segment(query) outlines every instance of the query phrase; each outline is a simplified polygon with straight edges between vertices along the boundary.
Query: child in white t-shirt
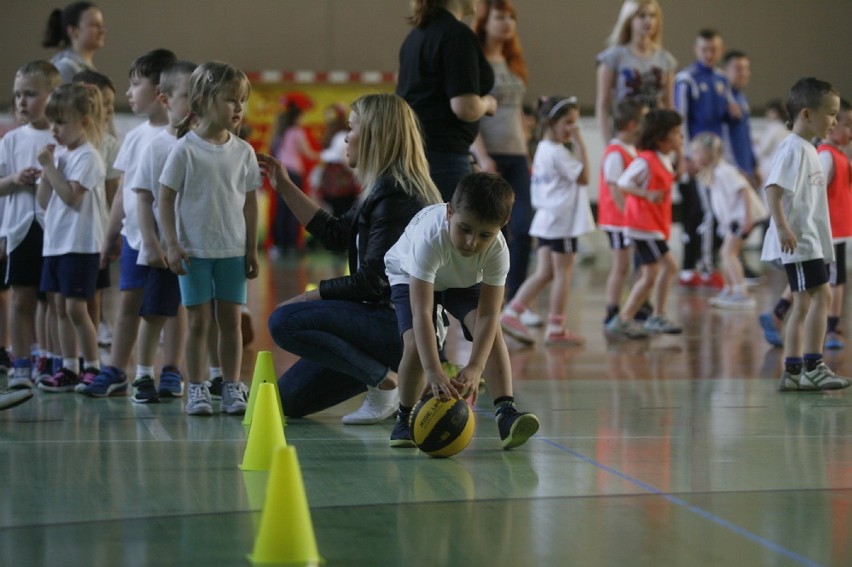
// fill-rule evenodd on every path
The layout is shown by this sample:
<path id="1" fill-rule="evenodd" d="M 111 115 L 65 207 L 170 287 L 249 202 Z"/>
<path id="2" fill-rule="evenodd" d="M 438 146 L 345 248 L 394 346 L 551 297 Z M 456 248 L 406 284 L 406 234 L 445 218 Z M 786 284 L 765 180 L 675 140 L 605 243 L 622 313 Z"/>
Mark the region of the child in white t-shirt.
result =
<path id="1" fill-rule="evenodd" d="M 524 281 L 501 315 L 501 325 L 505 333 L 529 345 L 535 341 L 520 319 L 531 301 L 551 282 L 550 304 L 544 343 L 551 345 L 574 345 L 584 343 L 584 338 L 566 328 L 565 319 L 575 254 L 579 236 L 596 229 L 585 185 L 588 181 L 588 161 L 584 142 L 578 126 L 579 110 L 576 97 L 546 97 L 541 100 L 539 108 L 540 122 L 543 126 L 543 139 L 539 142 L 533 162 L 531 184 L 531 201 L 536 211 L 528 233 L 538 238 L 536 271 Z M 577 151 L 576 156 L 564 146 L 572 141 Z"/>
<path id="2" fill-rule="evenodd" d="M 509 263 L 508 248 L 500 230 L 507 223 L 514 199 L 511 186 L 498 175 L 476 172 L 464 177 L 457 187 L 450 203 L 425 207 L 411 220 L 403 235 L 385 255 L 385 264 L 403 345 L 403 354 L 399 367 L 400 410 L 390 440 L 391 447 L 414 447 L 409 422 L 412 409 L 423 390 L 424 372 L 427 391 L 440 398 L 471 398 L 475 403 L 481 376 L 485 378 L 489 391 L 494 397 L 495 415 L 503 448 L 509 449 L 522 445 L 538 430 L 539 422 L 535 415 L 518 411 L 515 407 L 509 356 L 499 323 L 500 310 Z M 465 337 L 473 343 L 469 362 L 453 380 L 444 372 L 439 358 L 434 318 L 437 303 L 462 323 Z"/>
<path id="3" fill-rule="evenodd" d="M 43 258 L 43 213 L 36 204 L 36 185 L 40 172 L 37 156 L 41 149 L 54 141 L 45 112 L 46 102 L 51 91 L 61 83 L 59 71 L 47 61 L 35 61 L 22 66 L 16 73 L 14 84 L 15 113 L 22 125 L 6 134 L 0 142 L 0 194 L 6 202 L 2 224 L 5 232 L 8 269 L 3 278 L 10 285 L 12 298 L 11 325 L 15 332 L 11 334 L 12 351 L 15 355 L 12 373 L 9 377 L 9 388 L 33 388 L 33 377 L 48 373 L 48 352 L 40 349 L 48 345 L 43 331 L 46 314 L 46 302 L 38 300 Z M 30 354 L 31 346 L 38 344 L 38 366 L 33 372 Z"/>
<path id="4" fill-rule="evenodd" d="M 839 96 L 829 83 L 810 77 L 796 82 L 788 93 L 786 105 L 792 122 L 792 132 L 780 145 L 766 182 L 766 196 L 771 219 L 764 241 L 762 260 L 783 264 L 794 297 L 784 337 L 784 367 L 779 383 L 779 391 L 809 391 L 842 389 L 850 386 L 850 380 L 836 375 L 823 361 L 822 352 L 826 331 L 826 324 L 831 298 L 827 263 L 833 261 L 834 255 L 827 200 L 825 175 L 816 150 L 810 140 L 816 137 L 824 138 L 835 125 L 840 106 Z"/>
<path id="5" fill-rule="evenodd" d="M 690 144 L 691 154 L 699 169 L 697 180 L 708 192 L 711 210 L 718 226 L 717 232 L 723 240 L 720 252 L 721 271 L 726 285 L 717 296 L 710 299 L 709 303 L 715 307 L 732 309 L 753 308 L 756 303 L 747 290 L 744 275 L 744 268 L 739 256 L 744 242 L 755 223 L 765 219 L 768 215 L 754 189 L 739 169 L 723 159 L 724 146 L 720 137 L 712 133 L 707 132 L 697 135 Z"/>
<path id="6" fill-rule="evenodd" d="M 160 180 L 159 202 L 160 228 L 164 237 L 169 266 L 179 277 L 182 302 L 188 308 L 189 330 L 186 355 L 189 384 L 186 412 L 191 415 L 209 415 L 213 412 L 210 393 L 202 378 L 207 333 L 211 318 L 210 301 L 216 299 L 216 316 L 220 334 L 219 353 L 223 373 L 222 410 L 231 415 L 244 414 L 248 392 L 239 378 L 242 350 L 240 306 L 246 302 L 247 278 L 257 277 L 257 211 L 256 190 L 263 183 L 253 147 L 233 134 L 241 123 L 250 85 L 244 73 L 226 63 L 208 62 L 199 66 L 191 76 L 189 93 L 190 109 L 198 121 L 195 129 L 179 139 L 167 159 Z M 179 136 L 189 128 L 182 125 Z"/>
<path id="7" fill-rule="evenodd" d="M 102 113 L 100 91 L 77 83 L 69 83 L 59 87 L 50 94 L 45 110 L 57 143 L 62 147 L 58 149 L 52 144 L 45 146 L 37 156 L 43 170 L 37 193 L 37 201 L 45 210 L 45 218 L 41 288 L 55 306 L 63 361 L 62 368 L 52 376 L 41 381 L 38 387 L 49 392 L 72 391 L 81 379 L 78 356 L 78 346 L 84 357 L 83 375 L 92 379 L 101 371 L 95 327 L 87 311 L 87 302 L 95 292 L 104 227 L 99 211 L 104 198 L 105 166 L 97 149 L 102 131 Z"/>

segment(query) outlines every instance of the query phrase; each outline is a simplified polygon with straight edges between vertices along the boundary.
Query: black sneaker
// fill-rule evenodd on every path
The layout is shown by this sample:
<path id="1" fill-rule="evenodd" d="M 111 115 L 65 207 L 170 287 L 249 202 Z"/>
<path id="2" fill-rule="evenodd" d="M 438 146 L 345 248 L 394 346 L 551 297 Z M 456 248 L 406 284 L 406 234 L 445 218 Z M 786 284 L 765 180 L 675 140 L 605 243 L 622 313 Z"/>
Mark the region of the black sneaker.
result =
<path id="1" fill-rule="evenodd" d="M 653 313 L 653 306 L 646 300 L 641 306 L 635 314 L 634 319 L 641 322 L 648 320 Z"/>
<path id="2" fill-rule="evenodd" d="M 224 384 L 224 380 L 222 376 L 217 376 L 210 379 L 206 382 L 208 389 L 211 398 L 216 399 L 221 399 Z"/>
<path id="3" fill-rule="evenodd" d="M 133 383 L 133 393 L 131 398 L 132 402 L 140 404 L 153 403 L 158 403 L 160 400 L 158 392 L 152 377 L 147 375 L 144 375 L 137 378 Z"/>
<path id="4" fill-rule="evenodd" d="M 410 413 L 399 413 L 397 416 L 396 422 L 390 438 L 390 446 L 393 448 L 416 448 L 409 425 Z"/>
<path id="5" fill-rule="evenodd" d="M 531 413 L 523 413 L 518 411 L 513 403 L 507 403 L 497 410 L 495 417 L 498 427 L 503 449 L 511 449 L 522 445 L 532 436 L 536 433 L 539 427 L 539 422 L 537 417 Z"/>

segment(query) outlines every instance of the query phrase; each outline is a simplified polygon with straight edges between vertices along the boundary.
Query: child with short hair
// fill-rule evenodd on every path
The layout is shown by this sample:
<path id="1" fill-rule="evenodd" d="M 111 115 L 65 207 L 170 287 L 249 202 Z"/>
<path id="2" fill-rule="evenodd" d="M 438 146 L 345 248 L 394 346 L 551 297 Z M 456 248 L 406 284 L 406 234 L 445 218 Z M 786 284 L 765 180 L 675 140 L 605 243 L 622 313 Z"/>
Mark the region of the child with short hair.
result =
<path id="1" fill-rule="evenodd" d="M 638 275 L 622 311 L 605 326 L 607 333 L 633 338 L 643 338 L 649 333 L 680 334 L 683 328 L 668 319 L 665 314 L 667 296 L 678 267 L 668 247 L 672 220 L 671 194 L 675 173 L 669 154 L 679 153 L 683 145 L 682 119 L 678 113 L 667 109 L 657 109 L 646 114 L 640 127 L 637 146 L 640 151 L 637 157 L 618 179 L 617 184 L 627 196 L 625 206 L 625 235 L 634 242 L 640 266 Z M 641 327 L 633 320 L 640 307 L 654 291 L 654 312 Z"/>
<path id="2" fill-rule="evenodd" d="M 95 327 L 87 311 L 87 303 L 94 295 L 99 265 L 99 253 L 103 238 L 103 226 L 99 212 L 100 204 L 104 199 L 105 166 L 98 150 L 103 124 L 100 92 L 95 88 L 76 83 L 68 83 L 57 88 L 49 96 L 45 110 L 57 143 L 62 147 L 57 150 L 53 144 L 47 144 L 37 155 L 43 169 L 37 192 L 37 202 L 45 209 L 44 258 L 41 287 L 53 304 L 58 318 L 59 339 L 63 360 L 62 368 L 52 376 L 41 381 L 38 387 L 49 392 L 72 391 L 81 379 L 78 355 L 78 345 L 84 356 L 83 376 L 94 377 L 101 371 Z"/>
<path id="3" fill-rule="evenodd" d="M 765 219 L 768 215 L 763 204 L 749 182 L 739 169 L 723 158 L 724 149 L 722 139 L 713 133 L 706 132 L 694 137 L 691 146 L 691 156 L 698 168 L 697 181 L 709 196 L 710 208 L 717 225 L 717 233 L 722 239 L 720 254 L 721 271 L 726 285 L 719 294 L 709 300 L 710 305 L 721 308 L 737 309 L 752 308 L 756 305 L 755 300 L 748 293 L 745 278 L 745 271 L 740 255 L 745 240 L 756 223 Z"/>
<path id="4" fill-rule="evenodd" d="M 33 61 L 22 66 L 16 72 L 13 90 L 16 116 L 21 125 L 8 133 L 0 141 L 0 196 L 6 200 L 2 223 L 5 233 L 8 268 L 4 280 L 11 286 L 11 301 L 12 351 L 15 355 L 12 373 L 9 378 L 9 388 L 33 388 L 32 362 L 29 354 L 32 346 L 48 347 L 43 333 L 46 306 L 39 291 L 43 258 L 43 214 L 36 205 L 36 184 L 41 171 L 37 156 L 41 149 L 55 141 L 44 109 L 51 91 L 61 83 L 59 71 L 47 61 Z M 37 376 L 47 371 L 46 352 L 40 352 Z"/>
<path id="5" fill-rule="evenodd" d="M 168 122 L 164 105 L 157 95 L 161 72 L 176 61 L 175 54 L 162 48 L 147 53 L 134 61 L 129 72 L 130 85 L 126 94 L 133 112 L 146 118 L 145 122 L 136 127 L 125 136 L 114 165 L 116 169 L 123 171 L 122 185 L 113 202 L 101 254 L 101 265 L 105 266 L 109 259 L 119 256 L 118 239 L 120 230 L 122 238 L 120 248 L 119 296 L 109 365 L 90 382 L 80 387 L 79 392 L 92 397 L 106 397 L 127 392 L 128 382 L 126 371 L 137 336 L 140 320 L 139 314 L 148 267 L 137 263 L 142 237 L 139 229 L 136 203 L 137 199 L 132 190 L 139 170 L 143 151 Z"/>
<path id="6" fill-rule="evenodd" d="M 239 128 L 251 86 L 244 73 L 226 63 L 208 62 L 199 66 L 191 76 L 189 94 L 190 114 L 178 130 L 179 140 L 167 158 L 160 180 L 158 211 L 170 269 L 178 275 L 182 300 L 188 311 L 189 327 L 186 354 L 189 384 L 186 413 L 190 415 L 211 415 L 213 410 L 210 393 L 203 379 L 207 333 L 211 317 L 210 301 L 216 299 L 216 318 L 220 333 L 219 352 L 223 373 L 222 410 L 229 415 L 244 415 L 247 402 L 247 389 L 239 378 L 242 350 L 240 306 L 246 302 L 247 280 L 257 277 L 257 210 L 256 189 L 262 185 L 261 173 L 255 153 L 251 146 L 233 133 Z M 198 120 L 194 130 L 187 132 L 192 115 Z"/>
<path id="7" fill-rule="evenodd" d="M 838 376 L 823 362 L 822 351 L 831 296 L 827 263 L 834 260 L 825 177 L 816 149 L 809 141 L 815 137 L 824 138 L 835 125 L 840 106 L 839 96 L 829 83 L 810 77 L 798 80 L 788 93 L 786 104 L 792 124 L 792 132 L 780 146 L 765 186 L 768 206 L 771 218 L 764 242 L 761 260 L 782 263 L 787 274 L 793 298 L 785 333 L 784 348 L 784 367 L 778 386 L 779 391 L 805 391 L 842 389 L 852 384 L 849 379 Z"/>
<path id="8" fill-rule="evenodd" d="M 409 422 L 412 409 L 423 389 L 424 371 L 428 391 L 436 397 L 470 398 L 475 403 L 481 376 L 494 397 L 495 415 L 503 448 L 510 449 L 522 445 L 538 430 L 539 422 L 534 414 L 518 412 L 515 408 L 508 351 L 500 327 L 500 311 L 509 261 L 508 247 L 500 229 L 507 223 L 514 199 L 511 186 L 498 175 L 474 172 L 461 180 L 450 203 L 428 206 L 415 215 L 398 241 L 385 255 L 385 264 L 404 348 L 399 368 L 400 405 L 396 424 L 391 435 L 390 447 L 414 447 Z M 465 337 L 473 342 L 469 363 L 452 380 L 442 369 L 436 341 L 435 308 L 439 304 L 462 323 Z"/>
<path id="9" fill-rule="evenodd" d="M 606 147 L 602 157 L 599 178 L 598 226 L 607 233 L 612 253 L 612 263 L 606 285 L 607 304 L 604 325 L 610 322 L 619 312 L 625 280 L 630 268 L 632 245 L 625 235 L 624 211 L 626 200 L 626 196 L 617 185 L 618 179 L 637 156 L 636 147 L 637 134 L 642 118 L 649 108 L 638 100 L 628 99 L 620 102 L 614 108 L 613 117 L 616 134 Z"/>
<path id="10" fill-rule="evenodd" d="M 182 306 L 178 278 L 169 268 L 160 233 L 158 208 L 159 179 L 170 151 L 177 143 L 177 129 L 189 113 L 189 82 L 196 65 L 187 61 L 179 61 L 162 72 L 159 87 L 160 97 L 164 100 L 169 120 L 168 126 L 154 137 L 143 155 L 141 168 L 133 187 L 138 199 L 137 208 L 142 240 L 138 263 L 149 266 L 140 312 L 142 323 L 139 335 L 137 356 L 138 364 L 132 401 L 138 403 L 156 403 L 160 397 L 181 397 L 183 392 L 183 381 L 179 370 L 183 365 L 186 340 L 186 311 Z M 158 390 L 155 384 L 153 366 L 161 332 L 163 332 L 163 366 Z"/>
<path id="11" fill-rule="evenodd" d="M 534 339 L 520 319 L 528 304 L 551 282 L 549 314 L 545 331 L 545 344 L 550 345 L 575 345 L 585 343 L 584 338 L 566 328 L 565 321 L 574 255 L 577 250 L 578 237 L 596 229 L 585 185 L 588 181 L 588 159 L 583 139 L 578 126 L 579 108 L 576 97 L 567 98 L 557 96 L 541 98 L 539 109 L 540 120 L 543 127 L 543 138 L 538 145 L 533 163 L 531 186 L 532 207 L 536 209 L 528 234 L 538 238 L 536 271 L 524 281 L 501 315 L 501 326 L 505 333 L 526 344 L 534 344 Z M 576 149 L 576 154 L 569 151 L 564 145 L 571 141 Z"/>
<path id="12" fill-rule="evenodd" d="M 852 237 L 852 169 L 849 158 L 844 152 L 852 140 L 852 108 L 847 100 L 841 99 L 837 123 L 817 149 L 826 178 L 828 206 L 835 259 L 829 266 L 829 283 L 832 289 L 832 300 L 827 321 L 827 329 L 825 349 L 841 349 L 846 345 L 839 327 L 846 279 L 846 244 Z"/>

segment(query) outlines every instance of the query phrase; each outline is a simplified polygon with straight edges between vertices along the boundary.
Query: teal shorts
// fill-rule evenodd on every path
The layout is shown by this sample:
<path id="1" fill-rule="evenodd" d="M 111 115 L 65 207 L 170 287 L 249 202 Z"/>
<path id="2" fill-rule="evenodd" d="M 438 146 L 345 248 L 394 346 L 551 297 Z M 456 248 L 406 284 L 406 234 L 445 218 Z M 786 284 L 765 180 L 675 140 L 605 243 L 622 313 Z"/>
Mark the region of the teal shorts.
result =
<path id="1" fill-rule="evenodd" d="M 245 273 L 245 255 L 240 257 L 220 258 L 215 259 L 190 257 L 189 263 L 186 267 L 187 274 L 178 276 L 183 305 L 189 307 L 209 302 L 213 299 L 232 302 L 245 305 L 247 296 L 247 279 Z"/>

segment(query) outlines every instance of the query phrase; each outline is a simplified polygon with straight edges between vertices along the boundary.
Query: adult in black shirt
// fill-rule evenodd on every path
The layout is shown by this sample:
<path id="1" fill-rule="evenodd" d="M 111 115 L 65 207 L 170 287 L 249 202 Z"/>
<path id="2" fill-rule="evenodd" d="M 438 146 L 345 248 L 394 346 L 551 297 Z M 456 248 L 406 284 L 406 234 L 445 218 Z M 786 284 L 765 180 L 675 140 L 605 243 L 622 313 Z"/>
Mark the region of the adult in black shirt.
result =
<path id="1" fill-rule="evenodd" d="M 488 94 L 494 86 L 493 70 L 485 57 L 473 31 L 460 20 L 464 17 L 473 14 L 476 0 L 416 0 L 410 21 L 414 27 L 403 43 L 400 52 L 400 65 L 397 94 L 404 98 L 416 113 L 423 128 L 431 177 L 440 191 L 445 201 L 449 201 L 459 180 L 472 170 L 468 151 L 479 131 L 479 120 L 485 115 L 494 113 L 497 106 L 496 98 Z"/>

